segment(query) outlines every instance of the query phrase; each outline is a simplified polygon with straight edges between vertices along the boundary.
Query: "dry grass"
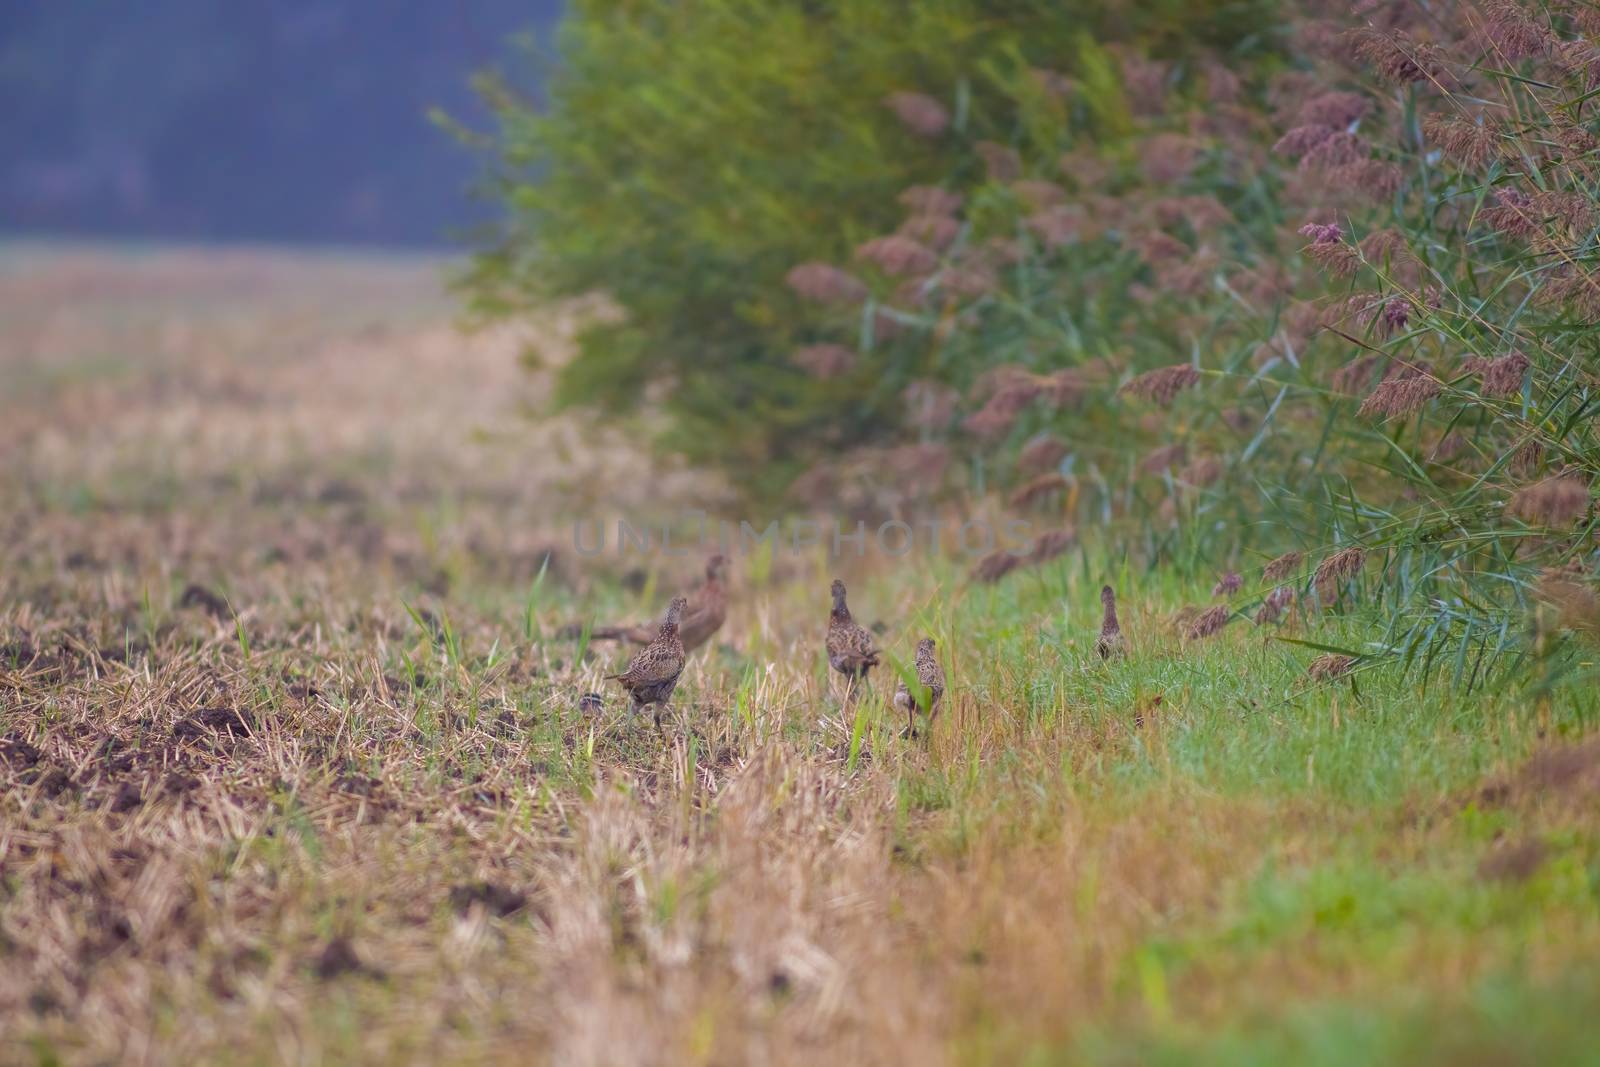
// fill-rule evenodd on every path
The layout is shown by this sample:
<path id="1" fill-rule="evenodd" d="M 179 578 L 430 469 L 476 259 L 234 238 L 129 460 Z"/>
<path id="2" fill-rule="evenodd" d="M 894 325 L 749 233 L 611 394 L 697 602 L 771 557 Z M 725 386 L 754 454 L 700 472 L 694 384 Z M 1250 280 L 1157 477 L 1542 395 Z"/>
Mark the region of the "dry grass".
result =
<path id="1" fill-rule="evenodd" d="M 546 636 L 579 611 L 619 607 L 615 560 L 588 566 L 571 554 L 562 516 L 718 501 L 715 484 L 652 463 L 624 438 L 566 420 L 525 418 L 543 383 L 515 366 L 526 342 L 559 361 L 574 315 L 553 315 L 526 335 L 463 336 L 451 327 L 432 263 L 161 252 L 132 259 L 25 249 L 0 260 L 0 317 L 6 324 L 0 455 L 0 1061 L 546 1061 L 554 1063 L 976 1062 L 1089 1057 L 1097 1040 L 1192 1042 L 1248 1013 L 1268 1020 L 1318 998 L 1368 998 L 1375 1011 L 1418 980 L 1444 1004 L 1487 975 L 1562 976 L 1600 946 L 1600 917 L 1575 878 L 1599 857 L 1587 747 L 1517 765 L 1544 731 L 1578 729 L 1592 707 L 1487 707 L 1468 727 L 1404 688 L 1362 706 L 1344 682 L 1305 694 L 1304 667 L 1243 621 L 1190 649 L 1156 622 L 1187 590 L 1127 596 L 1128 661 L 1108 668 L 1089 656 L 1098 579 L 1073 552 L 993 586 L 964 586 L 954 565 L 863 575 L 858 613 L 887 623 L 884 645 L 909 655 L 909 633 L 936 635 L 953 684 L 931 746 L 900 742 L 878 697 L 842 712 L 818 656 L 828 570 L 814 559 L 739 562 L 730 621 L 715 646 L 691 657 L 668 739 L 629 717 L 613 691 L 598 714 L 578 707 L 611 665 Z M 699 569 L 687 559 L 647 572 L 635 609 Z M 1490 834 L 1511 829 L 1539 843 L 1504 859 Z M 1476 919 L 1440 921 L 1439 895 Z"/>

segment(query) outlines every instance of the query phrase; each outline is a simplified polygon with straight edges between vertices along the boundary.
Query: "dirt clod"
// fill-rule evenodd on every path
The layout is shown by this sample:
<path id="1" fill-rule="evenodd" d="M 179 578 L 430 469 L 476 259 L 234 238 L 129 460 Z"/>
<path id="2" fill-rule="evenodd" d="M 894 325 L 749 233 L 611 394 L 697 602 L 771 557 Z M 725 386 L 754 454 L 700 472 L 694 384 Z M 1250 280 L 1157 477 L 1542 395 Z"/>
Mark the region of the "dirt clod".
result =
<path id="1" fill-rule="evenodd" d="M 125 781 L 120 784 L 111 804 L 111 812 L 120 814 L 128 812 L 138 808 L 142 805 L 143 799 L 142 793 L 138 786 L 131 782 Z"/>
<path id="2" fill-rule="evenodd" d="M 315 975 L 324 980 L 330 980 L 347 975 L 362 975 L 380 978 L 382 972 L 363 961 L 357 953 L 353 944 L 349 938 L 340 936 L 329 940 L 318 955 L 314 965 Z"/>
<path id="3" fill-rule="evenodd" d="M 183 609 L 197 609 L 221 621 L 233 619 L 233 614 L 226 600 L 220 595 L 202 585 L 191 583 L 185 588 L 178 601 L 178 606 Z"/>
<path id="4" fill-rule="evenodd" d="M 1519 842 L 1500 845 L 1488 853 L 1478 866 L 1478 875 L 1482 880 L 1517 882 L 1525 881 L 1537 872 L 1549 855 L 1549 848 L 1537 838 Z"/>
<path id="5" fill-rule="evenodd" d="M 475 905 L 480 905 L 487 911 L 499 917 L 506 917 L 523 909 L 528 902 L 526 894 L 491 881 L 479 881 L 457 885 L 451 889 L 449 897 L 452 908 L 457 912 L 465 913 Z"/>
<path id="6" fill-rule="evenodd" d="M 189 739 L 205 737 L 212 733 L 227 733 L 231 736 L 246 736 L 249 732 L 242 715 L 237 709 L 222 707 L 212 707 L 200 710 L 180 720 L 172 729 L 172 736 L 177 739 Z"/>

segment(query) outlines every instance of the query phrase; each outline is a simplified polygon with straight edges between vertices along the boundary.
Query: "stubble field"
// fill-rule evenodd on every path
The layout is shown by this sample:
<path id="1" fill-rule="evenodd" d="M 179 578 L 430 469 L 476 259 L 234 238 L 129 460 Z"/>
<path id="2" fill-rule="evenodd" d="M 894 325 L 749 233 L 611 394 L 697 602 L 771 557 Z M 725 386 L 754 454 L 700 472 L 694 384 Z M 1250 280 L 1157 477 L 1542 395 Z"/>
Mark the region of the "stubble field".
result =
<path id="1" fill-rule="evenodd" d="M 730 507 L 714 481 L 649 456 L 642 428 L 536 416 L 545 382 L 517 365 L 525 345 L 559 361 L 580 309 L 561 309 L 517 333 L 463 334 L 434 260 L 270 253 L 8 247 L 0 255 L 0 1059 L 10 1062 L 980 1063 L 1530 1063 L 1600 1061 L 1592 1025 L 1600 982 L 1600 696 L 1418 685 L 1387 665 L 1323 684 L 1305 675 L 1316 652 L 1279 636 L 1358 648 L 1375 625 L 1359 608 L 1185 640 L 1184 607 L 1211 604 L 1213 576 L 1146 568 L 1094 539 L 992 586 L 969 582 L 964 559 L 860 560 L 766 551 L 734 556 L 728 623 L 689 663 L 662 735 L 605 681 L 625 653 L 557 636 L 574 619 L 645 620 L 698 575 L 698 558 L 577 555 L 572 520 Z M 850 580 L 852 607 L 901 661 L 924 633 L 937 637 L 951 690 L 927 743 L 901 739 L 887 671 L 853 708 L 842 703 L 820 652 L 834 570 Z M 1091 651 L 1102 581 L 1121 591 L 1128 658 L 1104 665 Z M 1246 592 L 1260 585 L 1260 560 L 1241 560 Z"/>

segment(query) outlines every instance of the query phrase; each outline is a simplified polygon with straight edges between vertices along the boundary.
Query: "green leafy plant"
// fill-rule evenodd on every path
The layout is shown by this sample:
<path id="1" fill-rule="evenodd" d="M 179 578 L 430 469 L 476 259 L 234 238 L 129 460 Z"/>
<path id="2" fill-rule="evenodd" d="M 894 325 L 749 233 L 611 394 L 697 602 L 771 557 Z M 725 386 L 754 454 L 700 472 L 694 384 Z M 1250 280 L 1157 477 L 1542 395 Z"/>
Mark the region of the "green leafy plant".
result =
<path id="1" fill-rule="evenodd" d="M 1068 129 L 1113 152 L 1138 101 L 1125 100 L 1120 65 L 1145 53 L 1188 62 L 1226 48 L 1260 52 L 1276 7 L 1256 0 L 1142 3 L 839 0 L 824 4 L 787 0 L 642 1 L 625 4 L 578 2 L 567 13 L 543 106 L 535 107 L 500 80 L 484 79 L 482 91 L 494 109 L 491 191 L 506 205 L 504 224 L 463 282 L 479 313 L 512 313 L 549 296 L 607 293 L 621 314 L 596 318 L 582 334 L 579 355 L 560 369 L 558 401 L 624 414 L 649 394 L 670 414 L 663 443 L 698 462 L 715 463 L 752 491 L 782 490 L 804 467 L 807 455 L 874 437 L 897 406 L 902 367 L 873 387 L 880 364 L 868 358 L 851 374 L 823 381 L 795 363 L 795 353 L 835 340 L 837 324 L 819 325 L 782 283 L 798 265 L 838 257 L 899 220 L 896 198 L 915 184 L 971 185 L 985 180 L 971 143 L 1041 147 Z M 894 317 L 855 314 L 851 341 L 893 328 Z M 1185 62 L 1140 67 L 1145 80 L 1184 76 Z"/>

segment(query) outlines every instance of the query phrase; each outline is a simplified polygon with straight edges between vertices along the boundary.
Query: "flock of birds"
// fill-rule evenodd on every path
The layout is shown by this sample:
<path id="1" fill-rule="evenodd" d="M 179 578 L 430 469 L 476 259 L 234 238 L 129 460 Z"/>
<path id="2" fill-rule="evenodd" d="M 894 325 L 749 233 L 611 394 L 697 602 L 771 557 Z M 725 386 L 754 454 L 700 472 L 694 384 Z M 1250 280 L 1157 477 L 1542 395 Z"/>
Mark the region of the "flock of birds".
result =
<path id="1" fill-rule="evenodd" d="M 727 593 L 723 578 L 728 560 L 718 553 L 707 561 L 704 583 L 689 596 L 674 596 L 659 626 L 642 625 L 593 628 L 590 639 L 627 641 L 644 646 L 632 657 L 623 673 L 607 676 L 630 694 L 635 712 L 652 707 L 657 728 L 661 728 L 661 710 L 668 705 L 689 654 L 709 640 L 726 619 Z M 832 603 L 825 642 L 829 665 L 847 681 L 847 701 L 853 697 L 857 684 L 865 685 L 869 671 L 881 663 L 873 633 L 853 620 L 848 604 L 846 585 L 836 577 L 831 584 Z M 892 705 L 907 718 L 905 736 L 916 737 L 919 714 L 925 716 L 931 730 L 947 684 L 933 637 L 924 637 L 917 642 L 912 666 L 918 692 L 902 677 L 898 682 Z M 1114 591 L 1108 584 L 1100 590 L 1103 610 L 1102 626 L 1094 647 L 1100 658 L 1108 660 L 1124 654 L 1125 641 L 1118 621 Z"/>

